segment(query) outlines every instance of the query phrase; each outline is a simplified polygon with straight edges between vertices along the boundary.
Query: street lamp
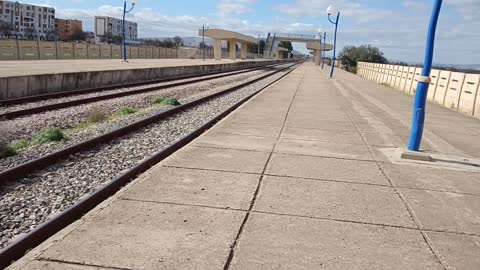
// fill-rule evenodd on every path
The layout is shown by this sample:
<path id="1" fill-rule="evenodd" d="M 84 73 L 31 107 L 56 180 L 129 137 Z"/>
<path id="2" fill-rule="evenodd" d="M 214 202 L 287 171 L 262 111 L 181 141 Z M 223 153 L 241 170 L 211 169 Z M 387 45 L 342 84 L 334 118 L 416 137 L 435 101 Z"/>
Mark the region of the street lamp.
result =
<path id="1" fill-rule="evenodd" d="M 136 3 L 136 0 L 131 0 L 132 7 L 127 11 L 126 9 L 127 1 L 125 0 L 124 3 L 123 15 L 122 28 L 122 34 L 123 56 L 123 61 L 126 62 L 127 62 L 126 49 L 126 42 L 125 25 L 125 17 L 126 13 L 128 13 L 132 11 Z"/>
<path id="2" fill-rule="evenodd" d="M 206 48 L 205 41 L 205 32 L 206 28 L 208 31 L 209 27 L 209 25 L 210 24 L 206 23 L 206 27 L 205 28 L 205 23 L 202 27 L 202 47 L 203 61 L 205 61 L 205 46 Z"/>
<path id="3" fill-rule="evenodd" d="M 413 151 L 418 151 L 420 146 L 422 137 L 425 117 L 425 109 L 426 101 L 430 80 L 430 75 L 433 59 L 435 36 L 436 28 L 440 11 L 441 10 L 442 0 L 435 0 L 431 16 L 427 38 L 424 65 L 422 72 L 422 76 L 419 77 L 414 103 L 414 109 L 413 113 L 411 134 L 409 143 L 408 150 Z"/>
<path id="4" fill-rule="evenodd" d="M 334 77 L 333 76 L 334 69 L 335 65 L 336 44 L 336 40 L 338 24 L 339 19 L 340 15 L 340 12 L 337 13 L 336 21 L 335 22 L 330 19 L 330 16 L 333 12 L 334 14 L 334 8 L 332 4 L 327 8 L 328 19 L 331 23 L 335 25 L 334 44 L 333 56 L 332 61 L 331 67 L 330 78 Z"/>

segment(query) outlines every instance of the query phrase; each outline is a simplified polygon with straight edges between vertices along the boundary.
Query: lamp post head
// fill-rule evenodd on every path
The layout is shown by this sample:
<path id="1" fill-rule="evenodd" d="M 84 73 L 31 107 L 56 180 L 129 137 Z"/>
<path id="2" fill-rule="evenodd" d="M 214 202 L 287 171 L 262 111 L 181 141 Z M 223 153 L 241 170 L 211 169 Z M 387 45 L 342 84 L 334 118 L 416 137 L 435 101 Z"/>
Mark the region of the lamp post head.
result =
<path id="1" fill-rule="evenodd" d="M 327 14 L 329 15 L 333 13 L 334 13 L 335 9 L 334 11 L 334 8 L 332 4 L 330 4 L 327 9 Z"/>
<path id="2" fill-rule="evenodd" d="M 138 0 L 131 0 L 132 5 L 135 5 L 137 1 Z"/>

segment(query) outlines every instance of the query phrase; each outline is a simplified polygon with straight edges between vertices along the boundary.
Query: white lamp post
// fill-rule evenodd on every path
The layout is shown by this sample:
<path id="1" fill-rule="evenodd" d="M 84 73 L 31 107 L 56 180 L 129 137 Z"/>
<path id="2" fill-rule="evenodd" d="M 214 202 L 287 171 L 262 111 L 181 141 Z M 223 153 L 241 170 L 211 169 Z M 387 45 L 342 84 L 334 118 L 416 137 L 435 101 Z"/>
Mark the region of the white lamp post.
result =
<path id="1" fill-rule="evenodd" d="M 340 15 L 340 12 L 337 13 L 337 16 L 335 21 L 333 21 L 330 19 L 330 15 L 335 12 L 335 10 L 332 4 L 327 8 L 328 19 L 331 23 L 335 25 L 334 43 L 334 47 L 332 61 L 331 67 L 332 66 L 330 74 L 330 78 L 334 77 L 333 76 L 334 69 L 335 65 L 336 43 L 336 40 L 338 24 L 339 19 Z"/>

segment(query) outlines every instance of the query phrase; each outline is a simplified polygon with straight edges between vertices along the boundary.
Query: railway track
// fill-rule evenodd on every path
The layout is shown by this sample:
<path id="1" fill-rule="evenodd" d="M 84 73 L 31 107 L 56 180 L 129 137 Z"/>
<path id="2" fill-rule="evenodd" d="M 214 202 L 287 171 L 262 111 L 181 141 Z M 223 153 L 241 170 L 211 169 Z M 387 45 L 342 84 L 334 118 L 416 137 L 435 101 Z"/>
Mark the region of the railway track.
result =
<path id="1" fill-rule="evenodd" d="M 143 172 L 188 143 L 229 113 L 259 92 L 290 73 L 298 64 L 296 63 L 241 84 L 215 93 L 163 112 L 140 120 L 130 125 L 119 128 L 111 132 L 26 163 L 0 173 L 0 184 L 4 184 L 8 181 L 19 179 L 33 172 L 54 164 L 60 160 L 73 156 L 78 153 L 87 151 L 116 140 L 116 144 L 129 134 L 143 130 L 148 126 L 167 119 L 174 121 L 177 115 L 185 114 L 185 119 L 192 118 L 188 115 L 200 115 L 204 109 L 202 106 L 212 108 L 221 98 L 233 99 L 227 103 L 232 105 L 224 108 L 226 109 L 214 114 L 206 123 L 197 123 L 194 130 L 185 131 L 172 142 L 165 144 L 161 151 L 157 152 L 126 170 L 120 175 L 106 183 L 89 195 L 34 229 L 29 233 L 0 251 L 0 268 L 8 265 L 12 260 L 16 260 L 23 255 L 25 251 L 34 247 L 75 220 L 79 218 L 98 204 L 113 194 L 137 175 Z M 261 87 L 248 90 L 244 96 L 233 96 L 240 90 L 251 87 L 281 72 L 285 72 Z M 196 122 L 194 118 L 190 121 Z"/>
<path id="2" fill-rule="evenodd" d="M 210 80 L 218 79 L 259 70 L 266 69 L 281 65 L 280 63 L 245 69 L 225 72 L 217 72 L 206 74 L 184 76 L 167 79 L 163 79 L 139 83 L 135 83 L 87 89 L 71 91 L 21 98 L 0 101 L 1 105 L 8 106 L 29 103 L 36 101 L 40 101 L 84 94 L 99 93 L 111 90 L 123 89 L 142 86 L 142 88 L 133 90 L 123 91 L 100 95 L 69 100 L 69 101 L 47 104 L 15 110 L 0 113 L 0 119 L 5 119 L 9 120 L 24 116 L 76 106 L 95 102 L 105 100 L 156 91 L 169 88 L 188 85 Z M 154 84 L 165 83 L 161 85 Z M 149 87 L 148 85 L 155 85 Z"/>

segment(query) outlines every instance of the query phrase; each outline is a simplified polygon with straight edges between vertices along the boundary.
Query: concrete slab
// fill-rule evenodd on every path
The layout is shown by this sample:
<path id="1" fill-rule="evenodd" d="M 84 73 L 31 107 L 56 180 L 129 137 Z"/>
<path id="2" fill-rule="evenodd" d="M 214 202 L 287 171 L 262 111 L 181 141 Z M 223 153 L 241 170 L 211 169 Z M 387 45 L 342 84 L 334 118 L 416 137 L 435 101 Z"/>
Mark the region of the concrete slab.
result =
<path id="1" fill-rule="evenodd" d="M 304 128 L 339 131 L 346 132 L 355 132 L 356 130 L 355 126 L 350 122 L 342 122 L 323 120 L 315 121 L 315 122 L 310 119 L 292 119 L 288 118 L 286 122 L 285 126 L 289 127 Z"/>
<path id="2" fill-rule="evenodd" d="M 250 150 L 266 152 L 270 153 L 275 145 L 276 139 L 275 137 L 264 137 L 247 135 L 229 134 L 218 134 L 220 133 L 213 134 L 209 133 L 196 140 L 192 145 L 195 146 L 199 146 L 214 147 L 234 149 L 245 150 Z"/>
<path id="3" fill-rule="evenodd" d="M 354 144 L 363 144 L 361 136 L 356 132 L 341 132 L 329 130 L 309 129 L 302 128 L 284 127 L 281 137 L 283 138 L 301 140 L 308 140 L 319 141 L 332 142 Z"/>
<path id="4" fill-rule="evenodd" d="M 340 111 L 336 112 L 324 112 L 316 110 L 311 110 L 299 111 L 298 109 L 294 109 L 289 112 L 288 120 L 292 122 L 300 122 L 307 121 L 313 123 L 326 121 L 345 122 L 351 123 L 351 121 L 346 114 Z"/>
<path id="5" fill-rule="evenodd" d="M 406 146 L 408 143 L 409 137 L 407 136 L 399 136 L 391 134 L 377 133 L 372 133 L 368 132 L 370 133 L 362 133 L 363 138 L 364 137 L 367 144 L 376 146 L 387 147 L 399 147 Z"/>
<path id="6" fill-rule="evenodd" d="M 433 243 L 433 244 L 440 254 L 442 261 L 453 269 L 477 270 L 480 263 L 480 238 L 475 236 L 462 235 L 446 233 L 430 232 L 426 232 L 427 235 Z"/>
<path id="7" fill-rule="evenodd" d="M 233 115 L 226 120 L 226 122 L 231 123 L 239 123 L 259 125 L 264 125 L 282 127 L 285 119 L 286 118 L 282 115 L 273 115 L 262 113 L 253 113 L 244 112 L 240 113 L 237 113 Z"/>
<path id="8" fill-rule="evenodd" d="M 254 213 L 245 227 L 234 256 L 230 269 L 254 270 L 259 269 L 381 269 L 443 269 L 430 250 L 419 232 L 412 230 L 361 224 L 285 216 Z"/>
<path id="9" fill-rule="evenodd" d="M 305 140 L 301 140 L 281 138 L 275 148 L 275 152 L 282 153 L 317 156 L 330 157 L 347 158 L 352 159 L 373 160 L 371 155 L 365 145 L 359 144 L 348 144 L 344 143 L 328 142 Z"/>
<path id="10" fill-rule="evenodd" d="M 199 207 L 192 207 L 145 202 L 117 200 L 104 210 L 105 215 L 98 215 L 88 221 L 56 243 L 40 255 L 41 259 L 60 261 L 65 261 L 73 263 L 128 269 L 221 269 L 225 263 L 239 227 L 246 213 L 239 211 L 223 210 Z"/>
<path id="11" fill-rule="evenodd" d="M 480 209 L 480 196 L 455 193 L 400 188 L 400 190 L 410 205 L 423 226 L 427 229 L 444 230 L 454 232 L 462 232 L 467 233 L 480 234 L 480 214 L 477 209 Z"/>
<path id="12" fill-rule="evenodd" d="M 425 189 L 474 194 L 476 195 L 480 195 L 480 173 L 457 171 L 459 170 L 451 170 L 434 167 L 429 167 L 422 165 L 399 165 L 388 163 L 382 164 L 384 170 L 396 186 L 420 189 Z"/>
<path id="13" fill-rule="evenodd" d="M 390 185 L 374 162 L 342 159 L 295 155 L 274 153 L 267 168 L 267 173 L 272 175 L 298 177 L 305 178 L 310 178 L 324 180 L 332 180 L 361 183 L 368 183 L 382 185 Z"/>
<path id="14" fill-rule="evenodd" d="M 38 269 L 47 270 L 91 270 L 114 269 L 116 268 L 111 268 L 99 267 L 80 265 L 76 264 L 71 264 L 63 262 L 45 261 L 38 261 L 36 260 L 22 266 L 17 269 L 24 270 L 40 270 Z"/>
<path id="15" fill-rule="evenodd" d="M 314 180 L 295 178 L 277 177 L 267 176 L 263 181 L 260 194 L 259 195 L 254 210 L 258 211 L 331 219 L 401 226 L 415 228 L 415 224 L 400 198 L 391 187 Z"/>
<path id="16" fill-rule="evenodd" d="M 222 122 L 222 123 L 215 126 L 215 128 L 209 131 L 209 134 L 232 134 L 247 135 L 267 137 L 278 137 L 282 128 L 278 126 L 253 125 L 241 123 Z"/>
<path id="17" fill-rule="evenodd" d="M 122 198 L 159 202 L 198 205 L 248 210 L 251 201 L 260 179 L 260 175 L 210 171 L 191 169 L 186 169 L 163 167 L 159 166 L 150 171 L 148 175 L 143 175 L 139 181 L 131 188 L 121 195 Z"/>
<path id="18" fill-rule="evenodd" d="M 268 158 L 270 154 L 265 152 L 248 151 L 229 149 L 210 148 L 200 147 L 187 147 L 174 156 L 168 159 L 165 164 L 168 166 L 215 170 L 251 173 L 261 173 L 265 166 Z M 193 160 L 192 157 L 196 157 Z"/>

